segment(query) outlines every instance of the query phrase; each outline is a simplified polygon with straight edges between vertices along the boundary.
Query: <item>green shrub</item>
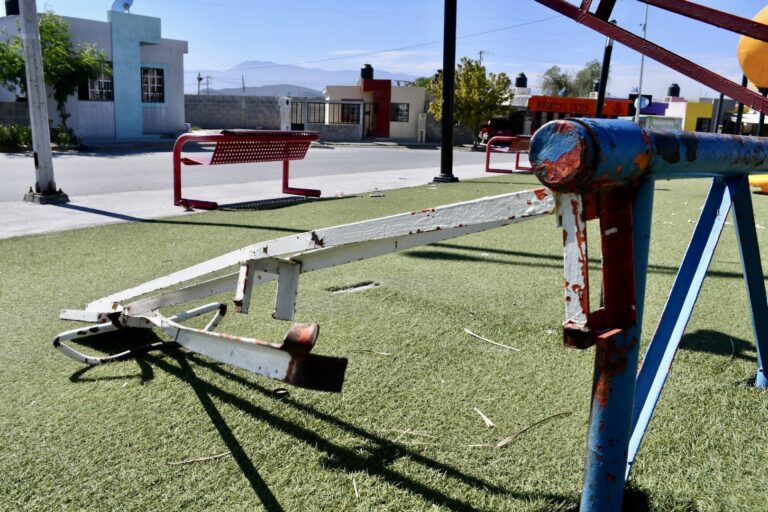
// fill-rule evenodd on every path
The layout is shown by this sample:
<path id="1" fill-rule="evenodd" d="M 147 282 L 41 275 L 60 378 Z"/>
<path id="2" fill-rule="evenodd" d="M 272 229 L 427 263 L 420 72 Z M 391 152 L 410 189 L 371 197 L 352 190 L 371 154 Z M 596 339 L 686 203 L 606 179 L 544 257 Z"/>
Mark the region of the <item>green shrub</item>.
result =
<path id="1" fill-rule="evenodd" d="M 0 148 L 15 149 L 20 149 L 21 147 L 31 145 L 31 128 L 27 126 L 12 124 L 0 124 Z"/>
<path id="2" fill-rule="evenodd" d="M 56 145 L 63 146 L 69 146 L 67 147 L 76 146 L 79 144 L 79 140 L 72 129 L 68 128 L 67 129 L 59 128 L 51 128 L 51 143 Z"/>
<path id="3" fill-rule="evenodd" d="M 28 126 L 13 124 L 0 124 L 0 148 L 7 150 L 18 150 L 26 147 L 30 147 L 32 143 L 31 128 Z M 58 146 L 73 147 L 79 145 L 79 140 L 72 129 L 51 128 L 50 133 L 51 143 Z"/>

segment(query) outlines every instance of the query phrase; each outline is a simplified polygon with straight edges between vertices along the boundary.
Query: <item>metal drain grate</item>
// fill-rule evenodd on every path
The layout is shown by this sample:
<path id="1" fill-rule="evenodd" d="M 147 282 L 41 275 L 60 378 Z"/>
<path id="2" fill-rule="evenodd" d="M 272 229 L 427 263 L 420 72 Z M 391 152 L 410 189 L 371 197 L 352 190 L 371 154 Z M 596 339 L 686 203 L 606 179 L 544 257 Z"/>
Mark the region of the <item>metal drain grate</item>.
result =
<path id="1" fill-rule="evenodd" d="M 302 203 L 307 201 L 307 198 L 303 196 L 293 196 L 291 197 L 284 197 L 269 199 L 219 205 L 219 210 L 262 210 L 275 209 Z"/>

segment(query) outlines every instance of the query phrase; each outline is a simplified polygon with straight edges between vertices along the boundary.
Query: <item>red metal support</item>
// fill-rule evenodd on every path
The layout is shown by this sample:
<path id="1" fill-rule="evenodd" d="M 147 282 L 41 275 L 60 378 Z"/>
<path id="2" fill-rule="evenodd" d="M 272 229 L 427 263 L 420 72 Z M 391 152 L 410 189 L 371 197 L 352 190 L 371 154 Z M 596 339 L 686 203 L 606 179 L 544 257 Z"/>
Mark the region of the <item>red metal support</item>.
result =
<path id="1" fill-rule="evenodd" d="M 506 174 L 519 173 L 528 173 L 532 172 L 532 166 L 520 165 L 520 158 L 521 154 L 527 154 L 530 146 L 530 136 L 495 136 L 488 140 L 486 147 L 486 159 L 485 172 L 490 173 L 502 173 Z M 491 153 L 502 153 L 509 154 L 515 152 L 515 165 L 514 169 L 495 168 L 490 168 L 490 163 Z M 509 146 L 496 146 L 500 143 L 509 143 Z"/>
<path id="2" fill-rule="evenodd" d="M 646 40 L 582 10 L 578 7 L 564 0 L 534 0 L 537 2 L 592 29 L 677 71 L 696 81 L 705 85 L 760 112 L 768 113 L 768 99 L 764 98 L 759 94 L 750 90 L 666 49 Z"/>
<path id="3" fill-rule="evenodd" d="M 595 12 L 595 16 L 600 19 L 604 21 L 608 21 L 616 2 L 616 0 L 601 0 Z"/>
<path id="4" fill-rule="evenodd" d="M 677 14 L 757 39 L 768 42 L 768 26 L 749 19 L 737 16 L 692 2 L 688 1 L 672 0 L 639 0 L 639 1 L 655 7 L 663 9 Z"/>

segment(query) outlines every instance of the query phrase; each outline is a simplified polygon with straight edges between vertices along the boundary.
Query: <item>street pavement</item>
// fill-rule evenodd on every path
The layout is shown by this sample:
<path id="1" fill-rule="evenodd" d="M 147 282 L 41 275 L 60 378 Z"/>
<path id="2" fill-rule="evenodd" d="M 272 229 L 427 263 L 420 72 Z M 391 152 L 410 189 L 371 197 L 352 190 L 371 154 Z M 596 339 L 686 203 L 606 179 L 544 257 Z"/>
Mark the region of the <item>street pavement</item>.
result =
<path id="1" fill-rule="evenodd" d="M 53 166 L 57 183 L 69 196 L 71 202 L 58 205 L 41 205 L 22 202 L 21 198 L 34 180 L 34 170 L 31 155 L 0 154 L 0 239 L 36 234 L 41 234 L 107 224 L 194 214 L 172 204 L 171 152 L 127 152 L 123 151 L 82 154 L 55 154 Z M 424 185 L 439 175 L 440 151 L 436 148 L 336 146 L 329 149 L 320 147 L 310 149 L 305 160 L 291 163 L 291 186 L 320 189 L 323 197 L 340 197 Z M 195 166 L 183 169 L 185 197 L 216 201 L 225 204 L 289 197 L 281 194 L 281 164 L 276 162 L 211 167 Z M 454 153 L 453 174 L 462 180 L 488 176 L 484 171 L 485 153 L 458 149 Z"/>

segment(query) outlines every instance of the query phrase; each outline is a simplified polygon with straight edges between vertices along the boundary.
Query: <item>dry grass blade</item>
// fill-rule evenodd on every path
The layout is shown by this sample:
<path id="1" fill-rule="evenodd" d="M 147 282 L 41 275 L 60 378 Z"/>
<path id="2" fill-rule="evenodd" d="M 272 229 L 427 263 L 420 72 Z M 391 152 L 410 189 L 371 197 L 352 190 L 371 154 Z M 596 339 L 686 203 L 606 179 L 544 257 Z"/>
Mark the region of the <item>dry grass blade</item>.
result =
<path id="1" fill-rule="evenodd" d="M 401 436 L 406 434 L 413 435 L 428 437 L 432 438 L 436 438 L 436 436 L 424 431 L 418 431 L 410 429 L 403 430 L 399 429 L 381 429 L 378 431 L 385 432 L 395 432 L 401 434 Z"/>
<path id="2" fill-rule="evenodd" d="M 550 420 L 555 418 L 568 416 L 572 414 L 571 412 L 563 412 L 554 414 L 536 422 L 522 430 L 500 441 L 496 444 L 496 448 L 501 448 L 511 443 L 516 439 L 528 431 Z"/>
<path id="3" fill-rule="evenodd" d="M 356 349 L 358 350 L 353 350 L 350 352 L 367 353 L 371 353 L 384 356 L 392 356 L 393 354 L 391 353 L 366 349 Z"/>
<path id="4" fill-rule="evenodd" d="M 207 461 L 222 458 L 226 456 L 231 455 L 231 451 L 228 451 L 223 453 L 211 456 L 190 459 L 182 461 L 174 462 L 169 462 L 168 465 L 180 465 L 189 464 L 197 462 Z"/>
<path id="5" fill-rule="evenodd" d="M 476 338 L 487 342 L 500 347 L 519 352 L 521 350 L 510 346 L 499 343 L 479 335 L 465 328 L 464 327 L 464 331 L 471 336 Z"/>
<path id="6" fill-rule="evenodd" d="M 360 495 L 357 487 L 355 478 L 353 478 L 352 481 L 353 486 L 356 498 L 356 499 L 360 499 Z"/>
<path id="7" fill-rule="evenodd" d="M 495 424 L 480 410 L 478 408 L 474 408 L 474 410 L 481 418 L 484 422 L 488 428 L 494 428 Z"/>

